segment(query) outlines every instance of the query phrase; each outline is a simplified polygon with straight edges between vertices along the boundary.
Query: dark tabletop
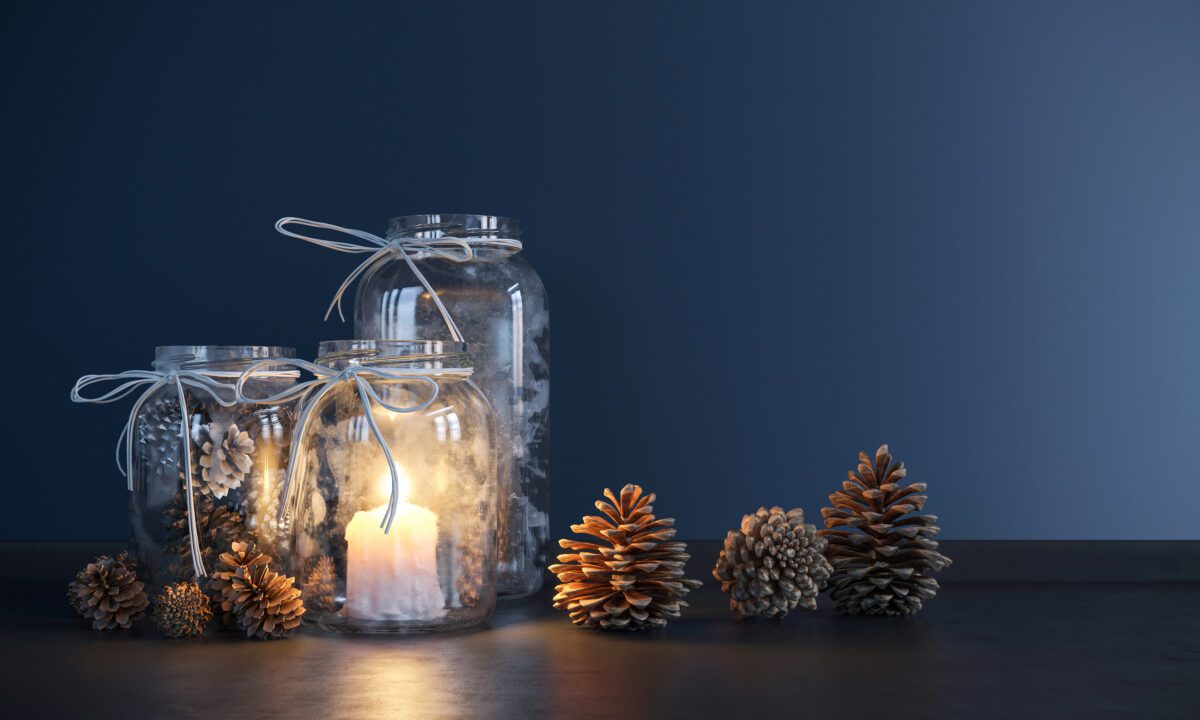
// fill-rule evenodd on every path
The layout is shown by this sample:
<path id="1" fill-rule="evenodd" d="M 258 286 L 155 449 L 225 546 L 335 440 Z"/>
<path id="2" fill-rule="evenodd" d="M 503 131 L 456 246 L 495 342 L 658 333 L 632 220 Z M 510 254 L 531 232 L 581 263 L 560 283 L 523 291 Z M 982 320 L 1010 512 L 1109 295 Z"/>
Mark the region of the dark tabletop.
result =
<path id="1" fill-rule="evenodd" d="M 216 631 L 199 640 L 162 640 L 148 619 L 133 631 L 94 632 L 67 607 L 63 586 L 77 565 L 113 544 L 0 545 L 0 554 L 10 571 L 0 603 L 4 718 L 383 718 L 500 718 L 827 717 L 898 718 L 917 717 L 1200 718 L 1200 585 L 1192 583 L 948 584 L 920 615 L 908 618 L 856 618 L 835 616 L 824 597 L 818 611 L 795 614 L 782 623 L 734 621 L 722 595 L 696 559 L 689 575 L 706 580 L 683 617 L 662 631 L 637 634 L 598 633 L 577 628 L 549 607 L 549 595 L 502 604 L 485 628 L 453 634 L 402 638 L 345 638 L 304 630 L 285 641 L 254 642 Z"/>

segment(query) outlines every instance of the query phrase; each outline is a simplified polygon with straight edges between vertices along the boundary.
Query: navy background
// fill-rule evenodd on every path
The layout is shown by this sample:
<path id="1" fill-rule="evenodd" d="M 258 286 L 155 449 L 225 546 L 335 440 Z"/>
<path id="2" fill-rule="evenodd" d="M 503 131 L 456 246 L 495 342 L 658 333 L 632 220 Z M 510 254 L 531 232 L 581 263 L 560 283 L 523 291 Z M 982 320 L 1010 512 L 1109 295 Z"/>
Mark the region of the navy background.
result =
<path id="1" fill-rule="evenodd" d="M 275 235 L 271 223 L 287 213 L 381 232 L 392 215 L 451 210 L 511 215 L 525 224 L 527 253 L 549 288 L 553 320 L 552 520 L 559 531 L 587 511 L 603 486 L 639 481 L 655 491 L 686 537 L 719 537 L 759 504 L 803 505 L 813 518 L 862 450 L 887 441 L 928 489 L 947 538 L 1199 538 L 1200 309 L 1200 5 L 1194 2 L 612 3 L 185 4 L 9 3 L 2 31 L 6 339 L 5 539 L 119 537 L 125 533 L 125 492 L 110 455 L 127 406 L 71 406 L 66 393 L 78 374 L 146 367 L 156 343 L 292 343 L 311 356 L 319 339 L 348 336 L 349 327 L 320 321 L 329 296 L 357 260 Z"/>

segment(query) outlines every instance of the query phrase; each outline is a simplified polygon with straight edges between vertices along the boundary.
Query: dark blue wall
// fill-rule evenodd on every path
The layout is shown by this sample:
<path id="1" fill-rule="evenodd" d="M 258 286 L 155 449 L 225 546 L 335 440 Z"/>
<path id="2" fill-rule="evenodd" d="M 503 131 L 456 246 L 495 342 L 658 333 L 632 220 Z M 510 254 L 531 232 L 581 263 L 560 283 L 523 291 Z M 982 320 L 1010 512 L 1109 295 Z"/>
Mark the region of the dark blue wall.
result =
<path id="1" fill-rule="evenodd" d="M 1194 2 L 973 2 L 969 3 L 428 3 L 330 4 L 9 4 L 3 25 L 5 297 L 8 372 L 4 538 L 118 537 L 125 532 L 124 488 L 110 457 L 125 407 L 72 407 L 65 395 L 77 374 L 147 366 L 155 343 L 293 343 L 310 355 L 319 339 L 347 336 L 348 327 L 319 319 L 333 290 L 356 261 L 275 235 L 271 223 L 286 213 L 381 231 L 390 215 L 445 209 L 511 215 L 527 226 L 527 253 L 549 287 L 553 312 L 553 514 L 558 529 L 586 512 L 603 486 L 635 481 L 654 489 L 686 537 L 720 536 L 759 504 L 803 505 L 813 517 L 862 450 L 887 440 L 929 490 L 947 538 L 1200 538 L 1200 281 L 1200 5 Z"/>

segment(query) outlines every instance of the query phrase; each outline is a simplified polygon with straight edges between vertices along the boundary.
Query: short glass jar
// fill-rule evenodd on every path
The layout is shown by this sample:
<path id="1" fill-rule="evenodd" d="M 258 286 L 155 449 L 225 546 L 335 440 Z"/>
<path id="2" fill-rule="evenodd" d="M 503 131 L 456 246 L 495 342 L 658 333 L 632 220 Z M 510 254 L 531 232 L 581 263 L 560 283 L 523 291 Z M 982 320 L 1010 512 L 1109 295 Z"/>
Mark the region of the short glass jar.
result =
<path id="1" fill-rule="evenodd" d="M 489 404 L 471 379 L 471 362 L 462 343 L 368 340 L 321 342 L 317 363 L 340 372 L 358 372 L 354 378 L 344 377 L 311 394 L 297 430 L 295 464 L 288 493 L 293 535 L 290 571 L 303 581 L 306 621 L 325 631 L 357 633 L 410 633 L 457 629 L 483 622 L 494 610 L 498 475 L 494 426 Z M 390 528 L 384 532 L 390 501 L 396 504 Z M 396 485 L 382 443 L 386 444 L 394 463 Z"/>
<path id="2" fill-rule="evenodd" d="M 474 381 L 493 406 L 500 448 L 501 477 L 500 536 L 497 585 L 500 595 L 518 597 L 536 592 L 542 584 L 548 541 L 549 314 L 545 289 L 539 277 L 513 240 L 521 240 L 521 230 L 516 220 L 488 215 L 458 214 L 427 214 L 397 217 L 390 221 L 387 239 L 404 245 L 451 315 L 469 346 L 475 366 Z M 400 255 L 371 267 L 360 282 L 355 303 L 355 336 L 396 339 L 423 338 L 449 339 L 447 326 L 432 299 Z"/>
<path id="3" fill-rule="evenodd" d="M 269 404 L 235 404 L 234 385 L 241 372 L 255 362 L 294 355 L 293 348 L 270 346 L 193 346 L 157 346 L 153 366 L 160 373 L 187 371 L 211 379 L 212 394 L 185 384 L 186 411 L 191 447 L 191 492 L 203 565 L 210 573 L 217 557 L 234 541 L 246 540 L 257 543 L 268 555 L 286 551 L 286 535 L 277 521 L 279 490 L 286 468 L 293 423 L 293 403 Z M 181 409 L 176 385 L 169 383 L 144 400 L 133 419 L 134 447 L 130 476 L 132 491 L 130 499 L 131 550 L 138 563 L 139 577 L 155 588 L 194 577 L 181 430 Z M 253 391 L 264 396 L 280 392 L 294 383 L 298 374 L 293 368 L 267 366 L 252 383 Z"/>

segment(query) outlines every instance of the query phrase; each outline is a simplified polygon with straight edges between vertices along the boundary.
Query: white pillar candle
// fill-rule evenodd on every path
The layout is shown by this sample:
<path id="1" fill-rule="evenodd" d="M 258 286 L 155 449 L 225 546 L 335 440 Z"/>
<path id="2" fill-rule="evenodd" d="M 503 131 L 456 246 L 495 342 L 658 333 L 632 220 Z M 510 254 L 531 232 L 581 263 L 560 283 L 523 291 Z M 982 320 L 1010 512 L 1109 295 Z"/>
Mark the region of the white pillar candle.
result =
<path id="1" fill-rule="evenodd" d="M 356 512 L 346 529 L 347 557 L 345 612 L 350 618 L 381 620 L 430 620 L 439 618 L 445 614 L 443 595 L 438 580 L 436 553 L 438 515 L 429 509 L 408 503 L 400 503 L 390 530 L 386 535 L 381 526 L 387 506 Z"/>

